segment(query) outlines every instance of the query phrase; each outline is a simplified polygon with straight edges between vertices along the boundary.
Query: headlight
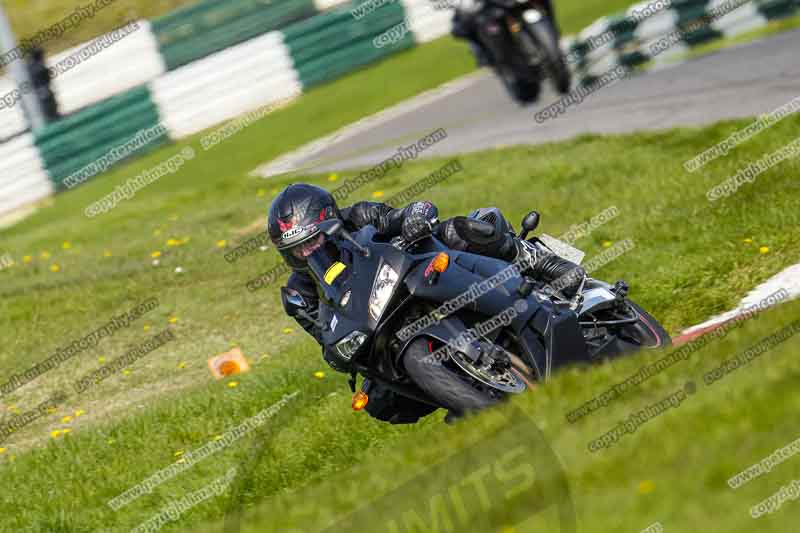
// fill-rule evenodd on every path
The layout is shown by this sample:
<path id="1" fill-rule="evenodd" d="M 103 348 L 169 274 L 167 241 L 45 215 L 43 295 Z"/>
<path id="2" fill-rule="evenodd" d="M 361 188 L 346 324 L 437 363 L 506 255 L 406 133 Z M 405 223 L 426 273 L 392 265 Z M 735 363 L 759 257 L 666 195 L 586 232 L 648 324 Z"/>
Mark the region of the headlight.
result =
<path id="1" fill-rule="evenodd" d="M 479 11 L 482 7 L 482 2 L 477 0 L 462 0 L 459 6 L 462 11 L 468 13 L 475 13 Z"/>
<path id="2" fill-rule="evenodd" d="M 377 321 L 382 314 L 390 298 L 399 278 L 397 273 L 389 264 L 384 264 L 379 271 L 374 283 L 369 303 L 369 311 L 371 316 Z"/>
<path id="3" fill-rule="evenodd" d="M 529 9 L 531 10 L 526 10 L 523 14 L 523 19 L 530 24 L 534 24 L 538 22 L 543 19 L 543 15 L 539 11 L 534 9 Z"/>
<path id="4" fill-rule="evenodd" d="M 349 361 L 358 350 L 367 338 L 367 335 L 359 331 L 354 331 L 336 344 L 335 349 L 342 358 Z"/>

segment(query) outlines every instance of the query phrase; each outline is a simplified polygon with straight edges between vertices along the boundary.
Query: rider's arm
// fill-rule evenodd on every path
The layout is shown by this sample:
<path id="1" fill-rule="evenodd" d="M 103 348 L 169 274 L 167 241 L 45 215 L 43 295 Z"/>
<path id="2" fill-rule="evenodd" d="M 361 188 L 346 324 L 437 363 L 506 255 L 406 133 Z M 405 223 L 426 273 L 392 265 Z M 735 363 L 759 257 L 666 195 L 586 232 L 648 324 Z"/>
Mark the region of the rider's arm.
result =
<path id="1" fill-rule="evenodd" d="M 403 221 L 412 216 L 421 216 L 432 222 L 438 218 L 438 208 L 430 202 L 414 202 L 401 209 L 396 209 L 382 203 L 362 201 L 355 204 L 351 207 L 342 210 L 343 218 L 358 228 L 371 224 L 377 228 L 379 232 L 391 237 L 401 235 Z"/>
<path id="2" fill-rule="evenodd" d="M 313 319 L 318 319 L 319 300 L 314 283 L 310 275 L 304 272 L 296 271 L 291 274 L 286 287 L 295 291 L 301 295 L 308 305 L 305 310 Z M 322 333 L 319 327 L 307 319 L 295 316 L 296 322 L 322 346 Z M 345 373 L 349 373 L 350 369 L 341 365 L 341 361 L 334 357 L 330 357 L 331 352 L 323 349 L 323 357 L 332 369 Z"/>
<path id="3" fill-rule="evenodd" d="M 318 313 L 319 301 L 315 285 L 310 275 L 304 272 L 295 271 L 291 274 L 287 283 L 288 288 L 295 291 L 300 294 L 308 305 L 307 311 L 310 316 L 316 318 Z M 295 319 L 302 328 L 321 344 L 321 333 L 318 327 L 306 319 L 295 316 Z"/>

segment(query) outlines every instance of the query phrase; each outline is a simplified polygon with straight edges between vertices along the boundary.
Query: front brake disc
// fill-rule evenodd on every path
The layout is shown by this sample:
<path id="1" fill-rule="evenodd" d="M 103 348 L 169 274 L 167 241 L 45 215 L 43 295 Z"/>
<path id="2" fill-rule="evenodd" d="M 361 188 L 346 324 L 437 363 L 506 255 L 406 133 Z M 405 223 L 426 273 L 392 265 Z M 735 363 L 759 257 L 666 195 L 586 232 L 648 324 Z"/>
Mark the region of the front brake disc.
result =
<path id="1" fill-rule="evenodd" d="M 507 393 L 521 393 L 527 390 L 527 385 L 523 379 L 513 372 L 511 368 L 506 368 L 501 371 L 494 369 L 476 365 L 461 353 L 454 350 L 450 354 L 451 360 L 457 364 L 465 373 L 488 386 Z"/>

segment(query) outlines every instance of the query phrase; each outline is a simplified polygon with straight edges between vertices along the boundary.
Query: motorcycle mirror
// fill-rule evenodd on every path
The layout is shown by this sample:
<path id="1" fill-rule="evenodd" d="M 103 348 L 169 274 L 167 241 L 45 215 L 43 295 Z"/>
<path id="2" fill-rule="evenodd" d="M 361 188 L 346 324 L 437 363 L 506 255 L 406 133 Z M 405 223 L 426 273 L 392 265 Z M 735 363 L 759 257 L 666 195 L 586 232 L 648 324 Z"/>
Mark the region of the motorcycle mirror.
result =
<path id="1" fill-rule="evenodd" d="M 309 306 L 302 296 L 296 291 L 287 287 L 281 287 L 281 298 L 283 306 L 287 314 L 292 317 L 297 316 L 300 311 L 305 309 Z"/>
<path id="2" fill-rule="evenodd" d="M 535 210 L 528 213 L 523 219 L 521 224 L 523 232 L 520 236 L 521 239 L 526 239 L 527 235 L 538 227 L 540 219 L 540 214 Z"/>
<path id="3" fill-rule="evenodd" d="M 344 228 L 342 221 L 338 219 L 328 219 L 321 222 L 317 226 L 321 232 L 327 236 L 332 236 L 339 235 L 350 243 L 365 257 L 369 257 L 370 254 L 368 249 L 356 242 L 349 233 Z"/>
<path id="4" fill-rule="evenodd" d="M 324 234 L 328 236 L 336 235 L 343 229 L 343 225 L 341 220 L 334 218 L 328 219 L 321 222 L 318 225 L 319 230 Z"/>

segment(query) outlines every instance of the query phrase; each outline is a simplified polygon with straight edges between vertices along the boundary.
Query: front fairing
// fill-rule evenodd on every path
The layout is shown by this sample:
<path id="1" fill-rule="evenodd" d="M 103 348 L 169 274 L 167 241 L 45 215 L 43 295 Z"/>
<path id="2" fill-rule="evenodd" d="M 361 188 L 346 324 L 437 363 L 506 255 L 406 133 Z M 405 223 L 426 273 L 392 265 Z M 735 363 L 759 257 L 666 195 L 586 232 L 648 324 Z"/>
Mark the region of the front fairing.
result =
<path id="1" fill-rule="evenodd" d="M 362 256 L 349 242 L 339 238 L 334 242 L 341 252 L 339 260 L 328 263 L 322 260 L 309 264 L 318 286 L 321 299 L 321 303 L 318 317 L 324 326 L 321 336 L 324 346 L 333 347 L 353 331 L 360 331 L 368 336 L 359 353 L 367 351 L 376 330 L 384 317 L 390 313 L 393 300 L 404 279 L 414 262 L 411 256 L 380 239 L 375 228 L 370 225 L 353 235 L 356 241 L 371 251 L 369 257 Z M 369 313 L 369 305 L 375 278 L 384 264 L 390 265 L 398 275 L 398 280 L 391 292 L 390 301 L 385 308 L 382 316 L 375 318 Z M 342 269 L 334 278 L 332 272 Z M 335 266 L 336 262 L 341 263 L 345 268 Z"/>

